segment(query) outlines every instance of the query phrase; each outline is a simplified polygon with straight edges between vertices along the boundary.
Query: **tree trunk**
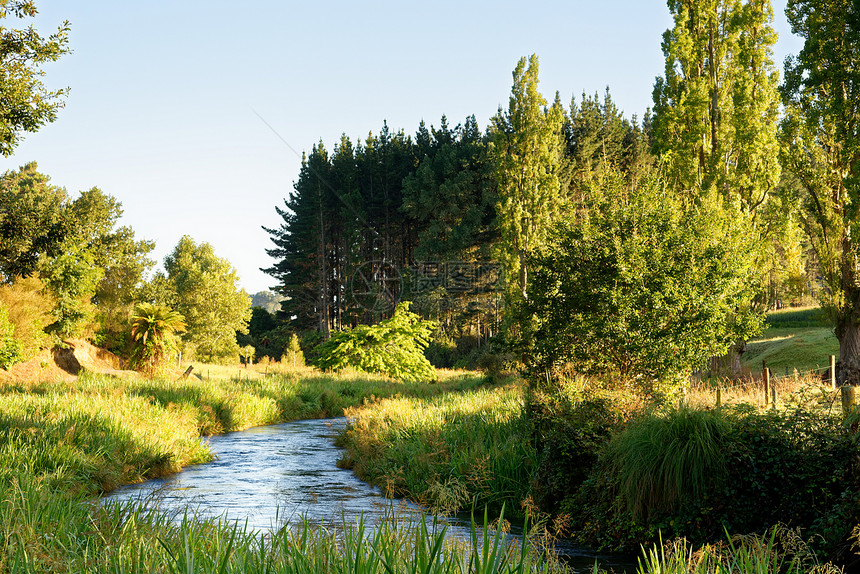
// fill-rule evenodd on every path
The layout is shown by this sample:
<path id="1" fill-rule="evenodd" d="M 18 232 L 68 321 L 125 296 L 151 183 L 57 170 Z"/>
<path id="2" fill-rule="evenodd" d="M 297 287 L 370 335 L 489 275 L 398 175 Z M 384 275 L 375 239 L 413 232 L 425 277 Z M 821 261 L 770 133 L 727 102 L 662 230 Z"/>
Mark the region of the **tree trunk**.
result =
<path id="1" fill-rule="evenodd" d="M 846 385 L 856 386 L 860 385 L 860 327 L 856 313 L 841 321 L 837 328 L 837 335 L 840 345 L 839 359 L 836 364 L 837 384 L 841 386 Z"/>

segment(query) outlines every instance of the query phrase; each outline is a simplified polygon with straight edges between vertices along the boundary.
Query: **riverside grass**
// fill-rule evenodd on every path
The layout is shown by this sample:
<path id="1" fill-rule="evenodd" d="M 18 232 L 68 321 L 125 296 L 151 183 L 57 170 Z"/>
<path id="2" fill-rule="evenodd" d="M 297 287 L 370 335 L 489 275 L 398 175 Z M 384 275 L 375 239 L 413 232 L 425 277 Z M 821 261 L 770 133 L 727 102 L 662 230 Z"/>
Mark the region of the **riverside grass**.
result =
<path id="1" fill-rule="evenodd" d="M 441 372 L 438 384 L 406 384 L 360 374 L 333 377 L 301 369 L 271 377 L 252 377 L 249 371 L 242 380 L 221 377 L 175 381 L 112 378 L 85 373 L 77 381 L 0 386 L 0 572 L 63 572 L 112 571 L 100 556 L 110 555 L 114 543 L 135 555 L 151 554 L 165 535 L 164 527 L 128 528 L 114 542 L 106 533 L 121 526 L 104 520 L 88 500 L 117 486 L 173 472 L 185 465 L 210 460 L 211 454 L 199 435 L 243 429 L 247 427 L 297 419 L 341 415 L 344 408 L 395 394 L 423 396 L 474 388 L 485 383 L 481 375 Z M 139 534 L 158 530 L 156 535 L 141 538 Z M 223 537 L 225 525 L 212 531 Z"/>
<path id="2" fill-rule="evenodd" d="M 536 454 L 530 439 L 530 431 L 523 407 L 524 394 L 521 382 L 509 379 L 507 383 L 494 388 L 481 388 L 424 398 L 402 397 L 387 399 L 356 409 L 346 410 L 352 421 L 338 439 L 338 444 L 348 449 L 340 464 L 354 470 L 359 477 L 382 487 L 388 496 L 408 496 L 440 512 L 449 513 L 486 505 L 497 512 L 505 503 L 514 515 L 522 515 L 529 506 L 528 491 Z"/>

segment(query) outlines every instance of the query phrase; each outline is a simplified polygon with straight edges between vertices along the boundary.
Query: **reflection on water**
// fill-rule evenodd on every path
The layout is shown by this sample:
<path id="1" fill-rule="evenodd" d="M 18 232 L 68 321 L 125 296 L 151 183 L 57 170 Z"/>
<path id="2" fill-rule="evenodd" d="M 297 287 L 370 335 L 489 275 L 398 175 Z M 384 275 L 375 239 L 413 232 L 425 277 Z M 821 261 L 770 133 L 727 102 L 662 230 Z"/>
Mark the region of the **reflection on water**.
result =
<path id="1" fill-rule="evenodd" d="M 123 487 L 106 496 L 104 500 L 141 500 L 149 507 L 157 506 L 161 511 L 181 517 L 187 511 L 202 517 L 227 517 L 248 525 L 249 529 L 270 530 L 303 519 L 315 524 L 345 521 L 353 522 L 361 515 L 372 524 L 391 509 L 392 503 L 386 501 L 380 490 L 358 479 L 352 471 L 337 468 L 336 463 L 341 453 L 333 444 L 333 438 L 346 422 L 344 418 L 299 421 L 256 428 L 209 438 L 210 447 L 217 457 L 213 462 L 186 467 L 183 471 L 169 477 Z M 576 546 L 559 544 L 556 549 L 579 566 L 587 568 L 597 559 L 607 567 L 614 567 L 616 572 L 631 571 L 629 558 L 610 555 L 598 555 Z M 461 518 L 448 519 L 449 531 L 468 538 L 469 523 Z M 399 509 L 427 516 L 424 508 L 406 501 L 396 501 Z"/>

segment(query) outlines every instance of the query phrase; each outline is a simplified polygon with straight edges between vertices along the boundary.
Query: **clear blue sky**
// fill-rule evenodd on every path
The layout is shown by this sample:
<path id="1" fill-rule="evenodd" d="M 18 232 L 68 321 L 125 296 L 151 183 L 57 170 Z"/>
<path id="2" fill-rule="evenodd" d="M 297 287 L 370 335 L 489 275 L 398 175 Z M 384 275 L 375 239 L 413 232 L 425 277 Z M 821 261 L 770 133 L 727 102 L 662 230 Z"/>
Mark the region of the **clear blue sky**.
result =
<path id="1" fill-rule="evenodd" d="M 650 105 L 654 78 L 662 72 L 661 34 L 672 24 L 664 1 L 652 0 L 572 0 L 552 2 L 467 1 L 406 2 L 402 1 L 332 2 L 184 0 L 139 2 L 40 0 L 37 26 L 45 33 L 65 19 L 71 21 L 71 54 L 46 68 L 45 84 L 54 89 L 69 86 L 72 91 L 56 122 L 27 137 L 11 158 L 0 158 L 0 172 L 37 160 L 41 171 L 72 194 L 96 186 L 120 200 L 126 212 L 121 223 L 132 226 L 139 237 L 155 240 L 158 265 L 184 234 L 209 243 L 238 270 L 242 285 L 250 294 L 273 286 L 274 280 L 258 270 L 273 263 L 264 250 L 272 245 L 262 226 L 279 226 L 275 209 L 290 192 L 300 167 L 300 159 L 254 114 L 256 110 L 299 153 L 322 140 L 330 150 L 343 132 L 354 141 L 380 129 L 385 119 L 392 129 L 414 134 L 420 120 L 437 126 L 443 113 L 453 125 L 474 113 L 482 129 L 500 105 L 507 105 L 512 70 L 520 57 L 536 52 L 540 59 L 541 90 L 549 100 L 557 90 L 566 104 L 575 95 L 610 90 L 620 110 L 640 117 Z M 780 70 L 784 57 L 802 46 L 785 24 L 784 0 L 774 1 L 779 42 L 774 56 Z"/>

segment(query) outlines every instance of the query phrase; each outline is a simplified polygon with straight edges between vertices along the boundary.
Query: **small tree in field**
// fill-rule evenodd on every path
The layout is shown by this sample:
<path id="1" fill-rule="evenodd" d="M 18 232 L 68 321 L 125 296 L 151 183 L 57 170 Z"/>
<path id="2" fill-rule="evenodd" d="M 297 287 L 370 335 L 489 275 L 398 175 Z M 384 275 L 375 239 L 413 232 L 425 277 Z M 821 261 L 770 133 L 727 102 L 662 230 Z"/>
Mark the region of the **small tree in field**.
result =
<path id="1" fill-rule="evenodd" d="M 166 307 L 147 303 L 142 303 L 136 306 L 131 321 L 131 338 L 133 342 L 133 348 L 130 361 L 133 368 L 153 376 L 166 360 L 176 349 L 176 334 L 185 331 L 184 317 L 180 314 Z"/>
<path id="2" fill-rule="evenodd" d="M 436 326 L 435 322 L 422 320 L 417 314 L 409 312 L 410 301 L 398 304 L 392 317 L 375 325 L 360 325 L 352 329 L 334 333 L 329 340 L 316 347 L 318 357 L 315 364 L 318 368 L 337 371 L 350 367 L 369 373 L 386 374 L 396 379 L 407 380 L 430 380 L 434 378 L 434 369 L 422 352 L 430 342 Z"/>

